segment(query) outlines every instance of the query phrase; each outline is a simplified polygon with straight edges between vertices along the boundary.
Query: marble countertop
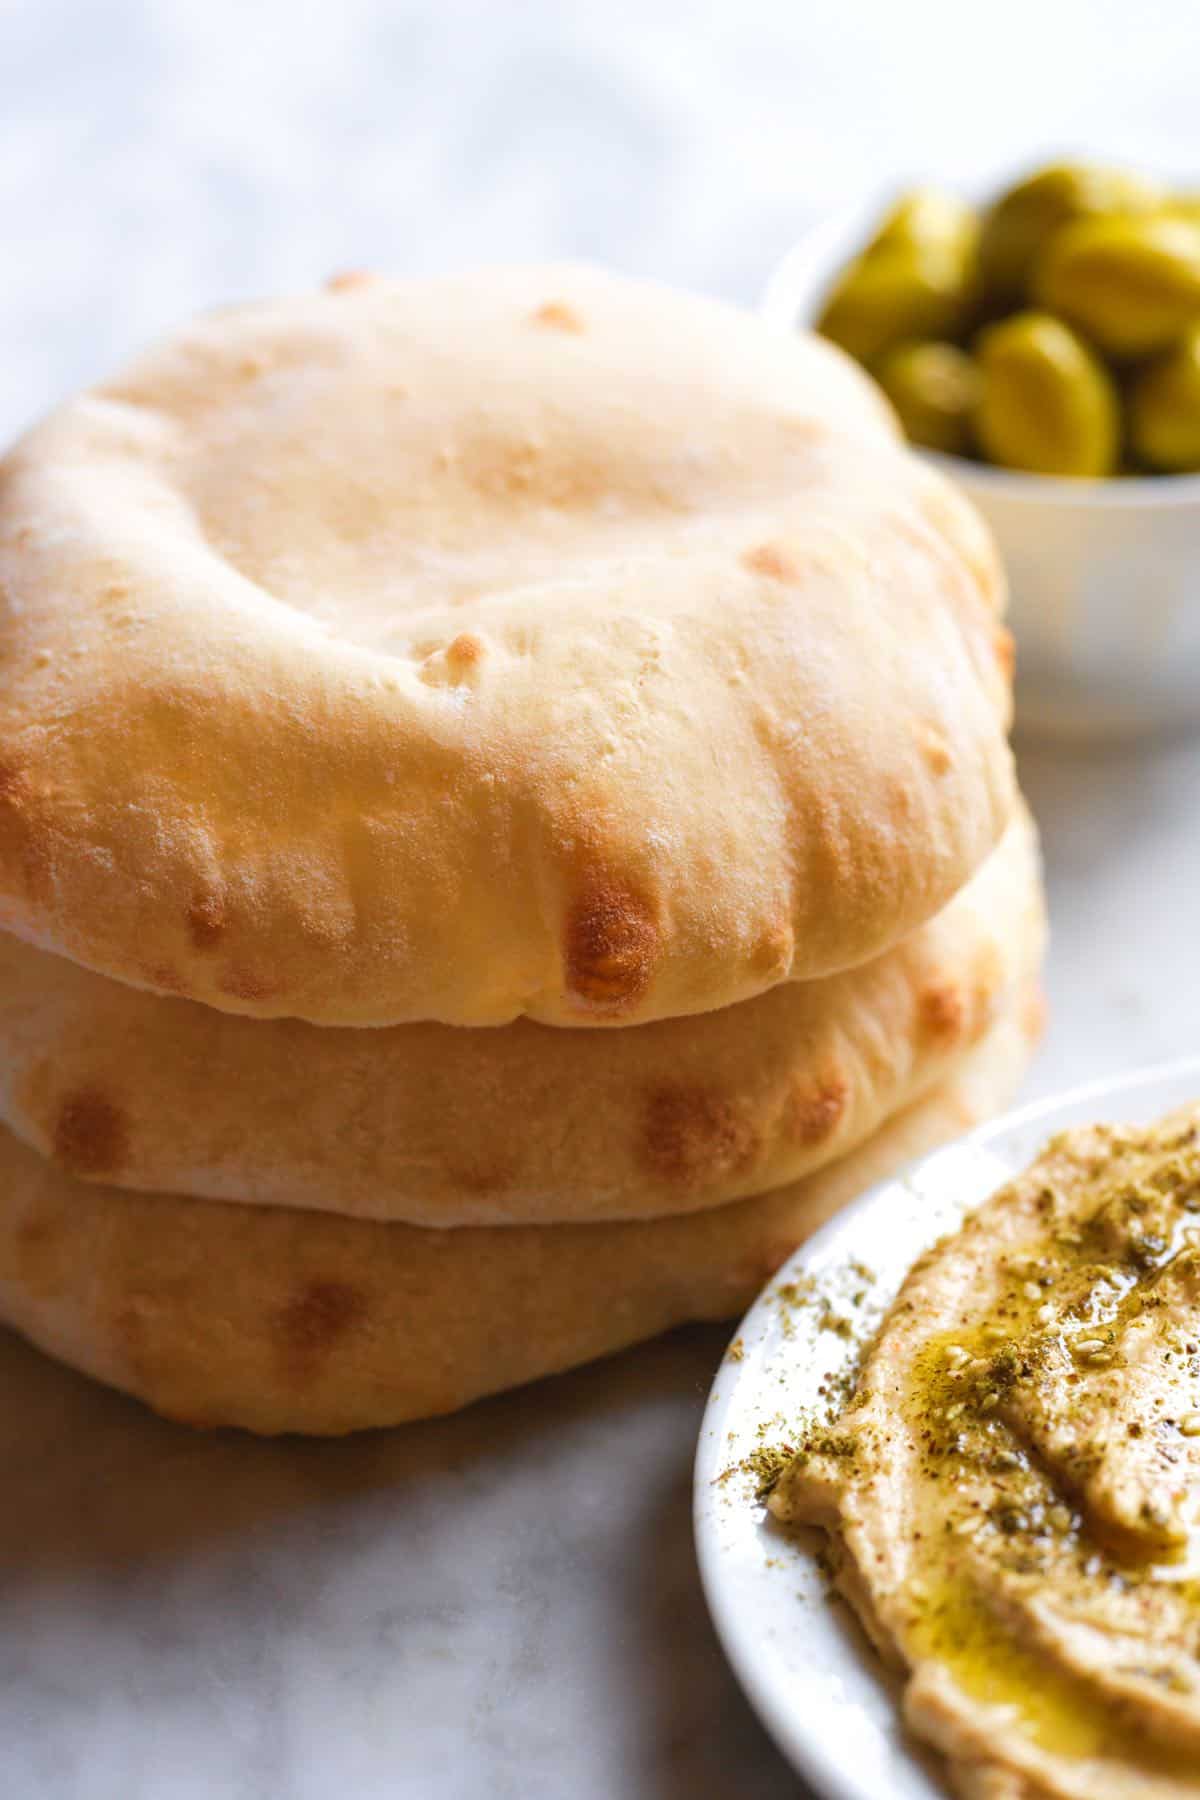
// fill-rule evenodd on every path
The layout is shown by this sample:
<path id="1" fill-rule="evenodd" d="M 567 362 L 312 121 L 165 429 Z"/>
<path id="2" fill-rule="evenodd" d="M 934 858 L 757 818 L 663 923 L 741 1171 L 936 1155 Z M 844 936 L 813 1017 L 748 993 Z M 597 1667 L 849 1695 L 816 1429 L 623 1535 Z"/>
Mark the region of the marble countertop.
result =
<path id="1" fill-rule="evenodd" d="M 0 301 L 0 437 L 173 317 L 228 296 L 310 282 L 340 265 L 427 267 L 502 256 L 589 255 L 749 299 L 805 219 L 894 169 L 992 169 L 1038 143 L 1154 141 L 1184 164 L 1194 139 L 1194 8 L 1011 0 L 981 84 L 978 22 L 969 7 L 864 3 L 817 27 L 795 4 L 748 0 L 699 12 L 682 4 L 496 4 L 198 0 L 12 0 L 0 6 L 0 198 L 6 222 Z M 690 1540 L 690 1468 L 700 1412 L 726 1333 L 695 1329 L 448 1420 L 339 1444 L 267 1443 L 173 1429 L 0 1335 L 0 1790 L 17 1800 L 675 1800 L 798 1792 L 729 1676 L 705 1615 Z M 1097 751 L 1028 746 L 1021 768 L 1045 837 L 1054 935 L 1048 974 L 1051 1027 L 1027 1095 L 1198 1048 L 1197 1042 L 1200 748 L 1178 744 Z"/>

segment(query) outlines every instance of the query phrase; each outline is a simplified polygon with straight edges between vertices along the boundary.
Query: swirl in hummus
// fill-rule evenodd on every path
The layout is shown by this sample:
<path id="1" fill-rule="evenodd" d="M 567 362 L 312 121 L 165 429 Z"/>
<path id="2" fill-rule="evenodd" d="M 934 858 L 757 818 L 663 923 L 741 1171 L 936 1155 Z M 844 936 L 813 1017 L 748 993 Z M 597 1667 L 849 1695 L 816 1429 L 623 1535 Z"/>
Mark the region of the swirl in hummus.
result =
<path id="1" fill-rule="evenodd" d="M 834 1424 L 812 1434 L 783 1472 L 769 1503 L 780 1520 L 823 1526 L 830 1533 L 837 1582 L 886 1661 L 905 1672 L 904 1715 L 911 1729 L 946 1755 L 952 1790 L 976 1800 L 1163 1800 L 1200 1795 L 1200 1104 L 1149 1129 L 1086 1128 L 1055 1139 L 1040 1160 L 915 1265 L 864 1360 L 852 1398 Z"/>

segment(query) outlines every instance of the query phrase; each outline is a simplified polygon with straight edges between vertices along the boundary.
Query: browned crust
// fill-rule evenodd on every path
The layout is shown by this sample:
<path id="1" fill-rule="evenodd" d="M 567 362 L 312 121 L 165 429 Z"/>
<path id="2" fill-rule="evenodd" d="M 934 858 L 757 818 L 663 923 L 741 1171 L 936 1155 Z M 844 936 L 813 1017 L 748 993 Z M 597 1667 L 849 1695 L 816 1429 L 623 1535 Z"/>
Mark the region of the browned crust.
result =
<path id="1" fill-rule="evenodd" d="M 582 1010 L 615 1015 L 629 1009 L 647 989 L 652 979 L 660 942 L 657 908 L 644 893 L 616 876 L 598 871 L 587 878 L 567 910 L 564 939 L 565 984 L 569 998 Z"/>
<path id="2" fill-rule="evenodd" d="M 578 310 L 565 301 L 549 300 L 535 309 L 531 316 L 531 322 L 538 326 L 575 335 L 582 335 L 587 327 Z"/>
<path id="3" fill-rule="evenodd" d="M 645 1100 L 639 1143 L 640 1156 L 651 1178 L 674 1186 L 691 1187 L 708 1184 L 728 1173 L 745 1171 L 753 1165 L 761 1145 L 758 1131 L 736 1102 L 713 1089 L 666 1084 L 652 1091 Z"/>
<path id="4" fill-rule="evenodd" d="M 93 1178 L 117 1176 L 127 1160 L 129 1145 L 128 1123 L 125 1114 L 103 1091 L 96 1088 L 85 1088 L 69 1094 L 60 1105 L 53 1133 L 53 1153 L 56 1161 L 73 1173 Z"/>

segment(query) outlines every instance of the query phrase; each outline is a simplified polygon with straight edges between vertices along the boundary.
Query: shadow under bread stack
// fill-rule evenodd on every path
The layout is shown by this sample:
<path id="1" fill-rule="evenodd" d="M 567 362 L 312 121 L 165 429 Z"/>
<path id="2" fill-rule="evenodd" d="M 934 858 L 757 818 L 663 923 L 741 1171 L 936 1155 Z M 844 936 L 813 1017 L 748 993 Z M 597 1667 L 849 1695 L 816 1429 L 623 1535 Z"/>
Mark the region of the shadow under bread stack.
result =
<path id="1" fill-rule="evenodd" d="M 442 280 L 341 282 L 317 296 L 213 314 L 50 416 L 0 463 L 0 1141 L 0 1317 L 61 1358 L 190 1423 L 332 1433 L 420 1417 L 605 1353 L 685 1320 L 735 1315 L 797 1242 L 858 1189 L 1007 1101 L 1035 1042 L 1044 925 L 1036 840 L 1013 784 L 1002 577 L 969 504 L 907 449 L 871 383 L 834 349 L 710 302 L 580 268 L 496 269 Z"/>

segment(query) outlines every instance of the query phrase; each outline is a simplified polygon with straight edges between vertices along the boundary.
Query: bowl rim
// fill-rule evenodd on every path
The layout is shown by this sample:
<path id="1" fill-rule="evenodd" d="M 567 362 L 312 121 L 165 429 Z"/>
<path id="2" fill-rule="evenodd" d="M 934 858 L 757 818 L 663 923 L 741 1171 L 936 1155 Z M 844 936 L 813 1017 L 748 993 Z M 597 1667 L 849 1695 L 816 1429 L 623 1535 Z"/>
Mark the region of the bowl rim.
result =
<path id="1" fill-rule="evenodd" d="M 1088 478 L 1041 474 L 1007 469 L 947 453 L 921 449 L 919 453 L 961 483 L 996 495 L 1039 505 L 1064 505 L 1088 512 L 1100 506 L 1155 511 L 1200 503 L 1200 473 L 1192 473 Z M 757 309 L 766 323 L 777 330 L 792 331 L 800 321 L 811 325 L 816 302 L 844 260 L 843 240 L 859 227 L 865 230 L 886 204 L 886 195 L 901 192 L 905 186 L 926 185 L 925 178 L 917 177 L 906 183 L 889 182 L 888 188 L 861 194 L 857 200 L 813 220 L 769 273 Z"/>

